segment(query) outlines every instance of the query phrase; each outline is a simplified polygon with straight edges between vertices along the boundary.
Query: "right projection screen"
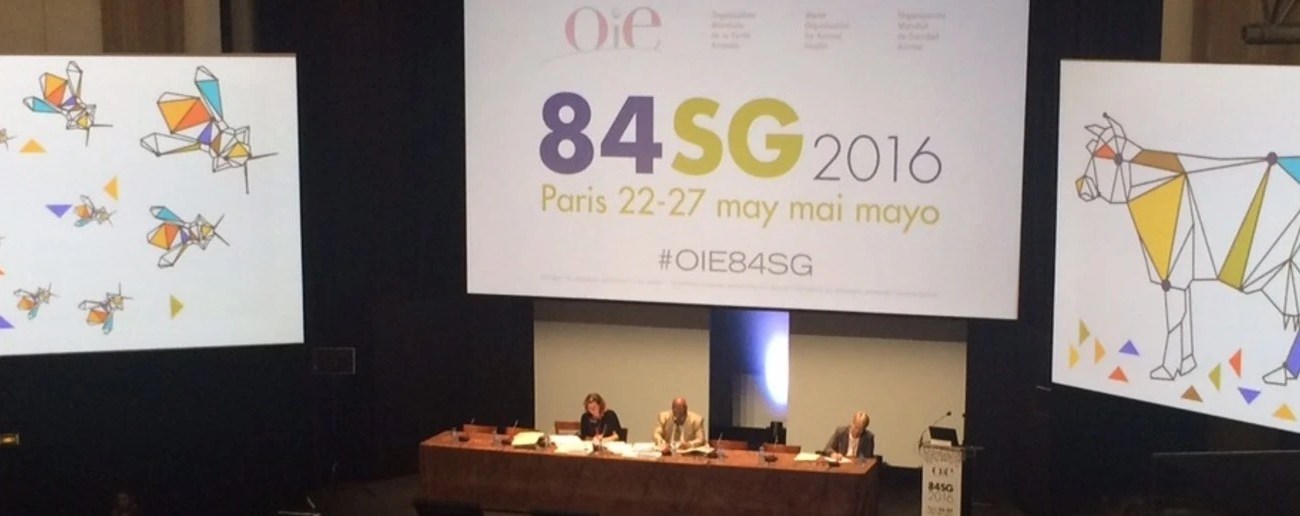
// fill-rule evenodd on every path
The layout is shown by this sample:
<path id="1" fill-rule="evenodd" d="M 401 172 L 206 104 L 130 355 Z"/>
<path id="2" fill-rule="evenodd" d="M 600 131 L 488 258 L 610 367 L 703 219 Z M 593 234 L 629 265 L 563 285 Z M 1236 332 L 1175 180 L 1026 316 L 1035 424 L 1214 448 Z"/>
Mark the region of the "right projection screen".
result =
<path id="1" fill-rule="evenodd" d="M 1062 65 L 1057 195 L 1058 207 L 1052 380 L 1056 383 L 1295 432 L 1300 401 L 1300 286 L 1300 116 L 1294 99 L 1299 67 L 1064 61 Z"/>

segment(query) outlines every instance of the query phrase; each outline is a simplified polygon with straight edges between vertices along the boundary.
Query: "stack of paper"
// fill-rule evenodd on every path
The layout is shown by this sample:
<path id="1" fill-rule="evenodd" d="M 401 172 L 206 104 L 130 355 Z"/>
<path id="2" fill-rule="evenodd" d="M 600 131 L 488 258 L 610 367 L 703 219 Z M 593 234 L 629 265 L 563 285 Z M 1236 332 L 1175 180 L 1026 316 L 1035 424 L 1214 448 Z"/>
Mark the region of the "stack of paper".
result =
<path id="1" fill-rule="evenodd" d="M 514 436 L 511 442 L 512 446 L 517 447 L 536 447 L 545 436 L 542 432 L 531 431 L 529 432 L 520 432 Z"/>

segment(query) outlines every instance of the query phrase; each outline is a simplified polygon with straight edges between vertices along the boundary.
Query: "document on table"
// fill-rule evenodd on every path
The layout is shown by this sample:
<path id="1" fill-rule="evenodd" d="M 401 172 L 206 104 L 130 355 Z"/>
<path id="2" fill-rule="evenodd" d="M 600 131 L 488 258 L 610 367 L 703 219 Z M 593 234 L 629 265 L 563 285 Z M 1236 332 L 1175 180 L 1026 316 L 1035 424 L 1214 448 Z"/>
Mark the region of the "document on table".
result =
<path id="1" fill-rule="evenodd" d="M 561 454 L 578 454 L 583 455 L 593 453 L 595 448 L 593 443 L 589 441 L 582 441 L 580 440 L 577 442 L 556 443 L 555 452 Z"/>
<path id="2" fill-rule="evenodd" d="M 840 463 L 847 463 L 852 460 L 842 456 L 840 459 L 835 459 L 812 452 L 800 452 L 794 459 L 795 462 L 811 462 L 822 461 Z"/>
<path id="3" fill-rule="evenodd" d="M 606 442 L 602 443 L 603 448 L 611 453 L 618 455 L 625 455 L 629 453 L 633 453 L 633 448 L 631 444 L 619 441 L 612 442 Z"/>
<path id="4" fill-rule="evenodd" d="M 700 455 L 707 454 L 713 451 L 712 447 L 706 444 L 701 446 L 696 447 L 677 450 L 674 453 L 682 455 Z"/>
<path id="5" fill-rule="evenodd" d="M 554 434 L 549 436 L 549 440 L 557 446 L 566 445 L 570 445 L 583 442 L 580 436 L 569 434 L 566 435 Z"/>

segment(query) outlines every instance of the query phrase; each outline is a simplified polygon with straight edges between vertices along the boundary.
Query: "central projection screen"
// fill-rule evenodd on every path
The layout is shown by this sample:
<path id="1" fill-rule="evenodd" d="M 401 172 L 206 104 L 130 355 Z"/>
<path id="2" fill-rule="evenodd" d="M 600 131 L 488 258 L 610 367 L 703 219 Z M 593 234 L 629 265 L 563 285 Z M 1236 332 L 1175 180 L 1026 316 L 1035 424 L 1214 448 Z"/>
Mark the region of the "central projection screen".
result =
<path id="1" fill-rule="evenodd" d="M 991 318 L 1016 318 L 1028 9 L 1028 1 L 632 1 L 474 0 L 465 2 L 468 291 L 472 293 Z"/>
<path id="2" fill-rule="evenodd" d="M 295 61 L 292 57 L 40 57 L 0 57 L 0 208 L 0 356 L 102 351 L 302 343 L 303 329 Z"/>

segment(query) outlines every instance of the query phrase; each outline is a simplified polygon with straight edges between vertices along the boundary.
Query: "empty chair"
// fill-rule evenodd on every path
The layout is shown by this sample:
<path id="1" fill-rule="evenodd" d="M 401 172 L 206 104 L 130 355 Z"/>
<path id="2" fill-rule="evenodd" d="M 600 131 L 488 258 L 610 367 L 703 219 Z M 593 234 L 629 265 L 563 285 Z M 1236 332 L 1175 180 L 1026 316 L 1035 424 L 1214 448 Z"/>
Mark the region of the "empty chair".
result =
<path id="1" fill-rule="evenodd" d="M 749 446 L 746 441 L 732 440 L 713 440 L 710 444 L 714 449 L 729 450 L 748 450 Z"/>
<path id="2" fill-rule="evenodd" d="M 496 431 L 496 426 L 490 425 L 463 424 L 461 430 L 467 434 L 494 434 Z"/>
<path id="3" fill-rule="evenodd" d="M 577 421 L 561 421 L 557 420 L 554 424 L 555 430 L 554 434 L 561 435 L 577 435 L 580 430 L 580 423 Z"/>
<path id="4" fill-rule="evenodd" d="M 769 453 L 782 454 L 797 454 L 801 452 L 801 446 L 797 445 L 790 445 L 771 443 L 765 443 L 763 446 L 763 450 Z"/>

